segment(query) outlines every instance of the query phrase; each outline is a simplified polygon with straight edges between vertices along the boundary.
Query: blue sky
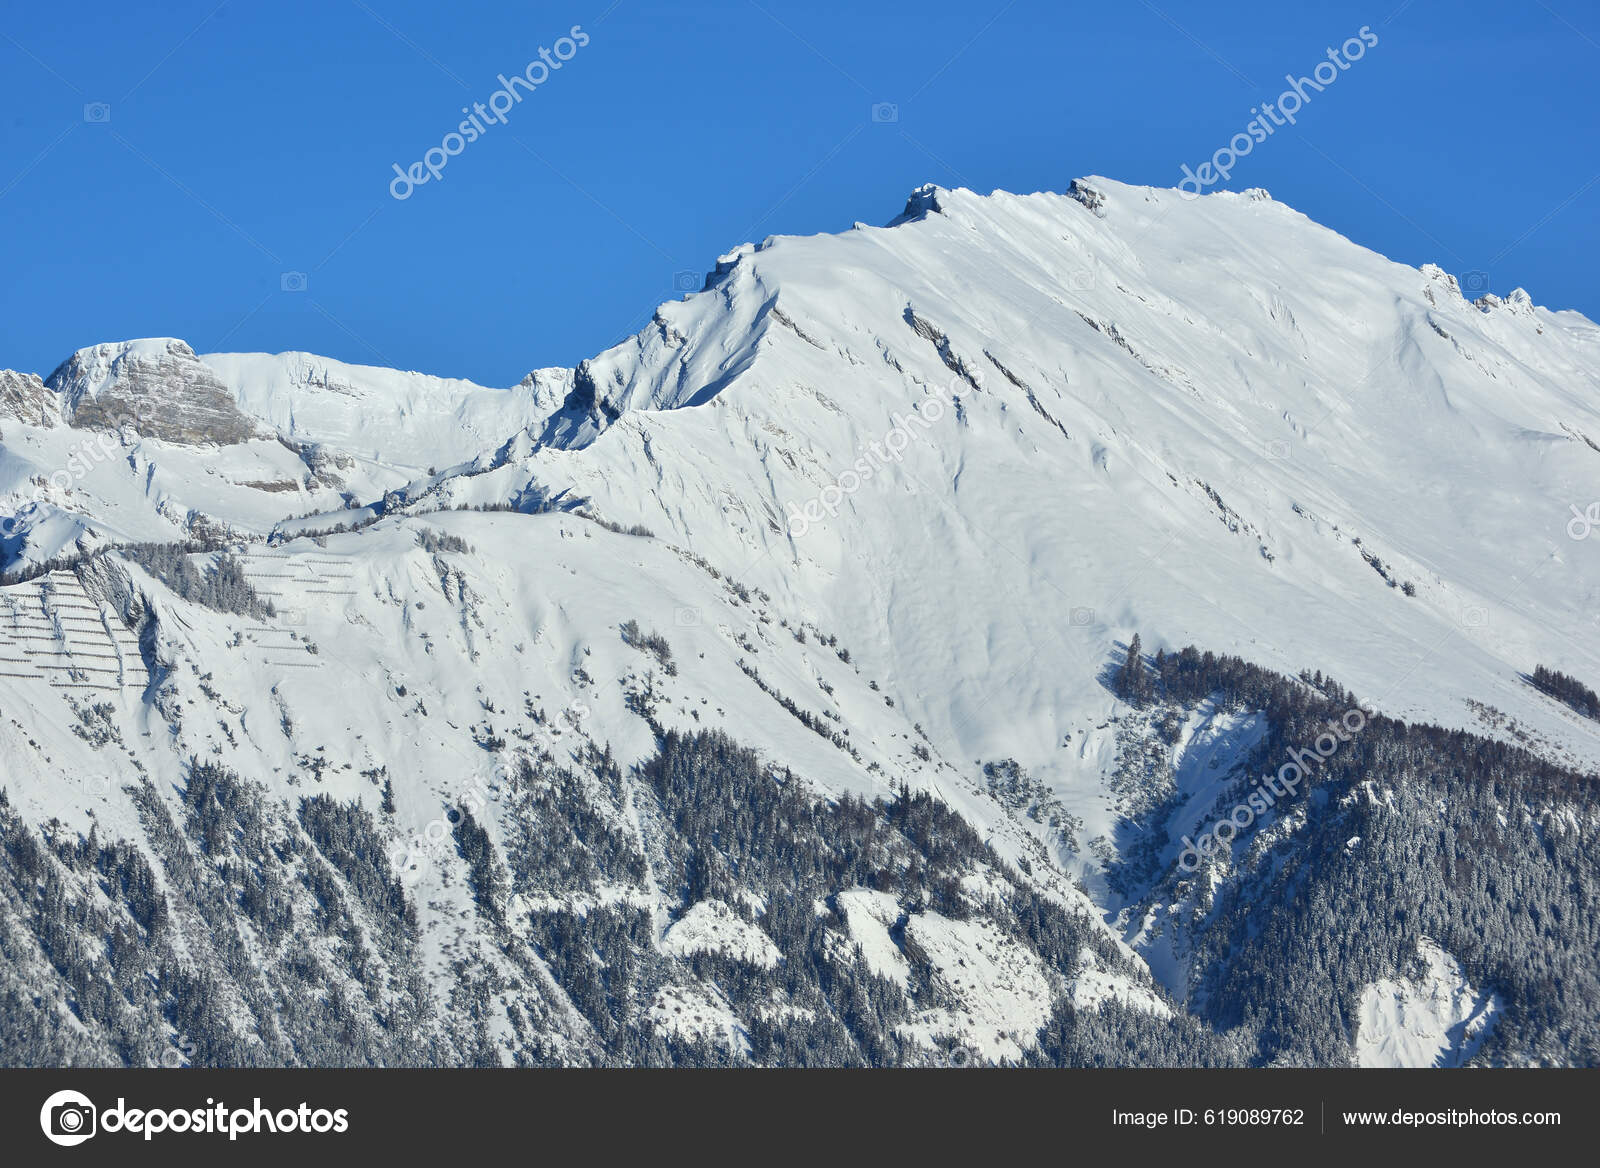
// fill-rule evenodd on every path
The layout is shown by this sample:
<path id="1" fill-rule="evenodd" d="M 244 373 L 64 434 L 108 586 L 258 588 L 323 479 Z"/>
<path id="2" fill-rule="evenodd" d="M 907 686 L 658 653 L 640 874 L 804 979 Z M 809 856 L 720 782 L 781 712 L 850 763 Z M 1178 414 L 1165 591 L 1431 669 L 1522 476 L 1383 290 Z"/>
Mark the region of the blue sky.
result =
<path id="1" fill-rule="evenodd" d="M 889 221 L 917 184 L 1056 191 L 1081 174 L 1170 187 L 1229 141 L 1258 106 L 1367 25 L 1379 43 L 1233 170 L 1231 188 L 1258 186 L 1364 245 L 1407 263 L 1486 273 L 1488 291 L 1525 286 L 1539 304 L 1600 315 L 1593 263 L 1600 236 L 1600 12 L 1578 0 L 1513 5 L 1462 0 L 1332 0 L 1310 5 L 925 1 L 917 4 L 725 0 L 432 4 L 403 0 L 178 0 L 145 6 L 84 0 L 65 6 L 6 5 L 0 23 L 0 366 L 44 373 L 81 346 L 141 336 L 181 336 L 201 351 L 302 351 L 507 385 L 538 365 L 570 365 L 636 330 L 682 279 L 744 240 Z M 544 47 L 559 70 L 536 66 L 537 88 L 401 202 L 388 185 L 501 87 L 497 75 L 523 72 Z M 555 45 L 577 24 L 588 41 L 560 63 Z"/>

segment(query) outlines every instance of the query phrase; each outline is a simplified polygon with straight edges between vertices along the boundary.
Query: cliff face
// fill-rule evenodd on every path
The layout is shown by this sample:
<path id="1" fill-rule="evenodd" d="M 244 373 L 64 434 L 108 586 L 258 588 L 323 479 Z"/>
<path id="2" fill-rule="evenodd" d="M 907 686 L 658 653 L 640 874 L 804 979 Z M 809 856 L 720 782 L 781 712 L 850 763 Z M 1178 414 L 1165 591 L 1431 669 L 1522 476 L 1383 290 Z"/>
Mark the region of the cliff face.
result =
<path id="1" fill-rule="evenodd" d="M 78 351 L 43 383 L 60 397 L 61 410 L 74 428 L 109 429 L 131 424 L 142 436 L 191 445 L 233 445 L 256 435 L 259 426 L 240 411 L 230 390 L 185 342 L 173 338 L 100 345 Z"/>
<path id="2" fill-rule="evenodd" d="M 9 419 L 50 429 L 60 423 L 59 411 L 55 397 L 36 374 L 0 370 L 0 419 Z"/>

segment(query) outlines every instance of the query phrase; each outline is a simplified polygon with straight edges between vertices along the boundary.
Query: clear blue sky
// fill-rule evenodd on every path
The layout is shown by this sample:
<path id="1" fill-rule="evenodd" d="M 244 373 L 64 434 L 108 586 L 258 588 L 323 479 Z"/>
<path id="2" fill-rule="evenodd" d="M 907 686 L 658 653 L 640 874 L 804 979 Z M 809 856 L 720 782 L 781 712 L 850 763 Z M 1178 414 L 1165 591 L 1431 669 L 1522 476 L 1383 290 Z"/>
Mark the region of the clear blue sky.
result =
<path id="1" fill-rule="evenodd" d="M 178 0 L 148 5 L 79 0 L 65 5 L 4 5 L 0 26 L 0 366 L 46 373 L 75 349 L 100 341 L 173 334 L 204 350 L 302 351 L 507 385 L 538 365 L 571 365 L 640 326 L 684 271 L 701 272 L 739 241 L 889 221 L 916 184 L 1056 191 L 1081 174 L 1170 186 L 1242 130 L 1251 113 L 1367 24 L 1380 42 L 1234 169 L 1231 187 L 1257 186 L 1365 245 L 1405 262 L 1487 273 L 1491 292 L 1525 286 L 1539 304 L 1600 315 L 1594 268 L 1600 233 L 1600 13 L 1591 0 L 1380 0 L 1283 5 L 975 0 L 869 3 L 724 0 L 445 4 L 395 0 Z M 389 181 L 465 120 L 460 108 L 489 97 L 577 24 L 588 38 L 557 71 L 536 66 L 537 89 L 403 201 L 390 198 Z"/>

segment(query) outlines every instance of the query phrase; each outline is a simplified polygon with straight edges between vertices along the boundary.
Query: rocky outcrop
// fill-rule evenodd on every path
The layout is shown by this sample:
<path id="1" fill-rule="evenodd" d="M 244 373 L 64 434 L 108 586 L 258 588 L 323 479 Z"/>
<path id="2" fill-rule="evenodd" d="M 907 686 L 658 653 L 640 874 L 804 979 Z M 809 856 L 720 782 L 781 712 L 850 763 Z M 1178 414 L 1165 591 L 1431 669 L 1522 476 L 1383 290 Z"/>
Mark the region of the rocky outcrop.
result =
<path id="1" fill-rule="evenodd" d="M 238 443 L 258 435 L 259 425 L 239 410 L 232 392 L 183 340 L 156 339 L 101 345 L 79 351 L 48 377 L 45 384 L 59 396 L 61 412 L 73 427 L 87 429 L 117 429 L 131 424 L 141 436 L 190 445 Z"/>
<path id="2" fill-rule="evenodd" d="M 56 426 L 61 421 L 56 400 L 39 375 L 0 369 L 0 420 L 11 419 L 28 424 L 47 428 Z"/>

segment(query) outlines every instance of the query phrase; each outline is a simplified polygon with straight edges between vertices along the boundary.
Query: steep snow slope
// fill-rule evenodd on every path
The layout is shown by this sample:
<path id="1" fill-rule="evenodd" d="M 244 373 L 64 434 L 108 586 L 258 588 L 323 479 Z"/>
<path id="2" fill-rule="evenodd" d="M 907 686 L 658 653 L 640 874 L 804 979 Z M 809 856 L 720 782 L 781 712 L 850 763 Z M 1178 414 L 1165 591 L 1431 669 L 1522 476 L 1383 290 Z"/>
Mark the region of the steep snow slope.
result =
<path id="1" fill-rule="evenodd" d="M 1578 315 L 1534 308 L 1525 294 L 1467 304 L 1449 275 L 1391 264 L 1255 191 L 1195 199 L 1095 178 L 1057 196 L 920 189 L 893 226 L 744 245 L 720 260 L 702 292 L 664 306 L 641 335 L 566 374 L 544 370 L 510 393 L 295 354 L 204 357 L 246 412 L 344 472 L 310 473 L 287 451 L 192 453 L 142 437 L 129 459 L 96 463 L 74 489 L 95 491 L 79 508 L 123 538 L 150 538 L 203 516 L 240 533 L 265 534 L 283 516 L 370 502 L 375 508 L 322 522 L 368 518 L 423 468 L 443 468 L 387 502 L 418 508 L 584 497 L 611 522 L 641 523 L 843 638 L 904 711 L 954 758 L 1015 757 L 1046 781 L 1095 838 L 1115 821 L 1099 789 L 1109 761 L 1085 749 L 1112 708 L 1097 668 L 1132 633 L 1234 651 L 1277 669 L 1324 668 L 1385 710 L 1483 729 L 1467 702 L 1498 706 L 1572 759 L 1600 759 L 1594 730 L 1524 687 L 1518 675 L 1536 661 L 1581 672 L 1600 669 L 1591 637 L 1599 585 L 1587 543 L 1567 538 L 1570 508 L 1600 495 L 1600 414 L 1595 395 L 1600 329 Z M 62 458 L 30 427 L 31 468 Z M 28 551 L 35 560 L 67 546 L 60 536 Z M 534 438 L 486 458 L 519 428 Z"/>
<path id="2" fill-rule="evenodd" d="M 1571 504 L 1600 496 L 1595 326 L 1578 315 L 1533 308 L 1525 295 L 1472 305 L 1442 271 L 1408 269 L 1358 247 L 1256 192 L 1195 200 L 1091 178 L 1069 196 L 920 191 L 896 226 L 747 246 L 725 258 L 703 292 L 659 309 L 654 327 L 578 371 L 597 397 L 581 450 L 537 449 L 526 468 L 549 491 L 571 488 L 616 522 L 642 522 L 833 625 L 935 739 L 962 758 L 1014 755 L 1074 796 L 1092 779 L 1063 741 L 1105 719 L 1096 664 L 1135 630 L 1240 653 L 1278 669 L 1325 668 L 1386 710 L 1473 726 L 1468 699 L 1502 707 L 1581 760 L 1600 758 L 1600 739 L 1519 683 L 1532 660 L 1594 673 L 1595 544 L 1567 538 Z M 515 469 L 459 486 L 463 500 L 505 494 Z"/>
<path id="3" fill-rule="evenodd" d="M 398 516 L 343 535 L 239 550 L 243 574 L 277 610 L 268 617 L 212 611 L 177 598 L 137 567 L 101 558 L 85 569 L 93 593 L 138 631 L 150 675 L 59 698 L 47 677 L 0 670 L 0 733 L 10 802 L 27 821 L 117 840 L 142 835 L 148 791 L 182 792 L 197 758 L 251 779 L 290 805 L 311 794 L 377 808 L 383 782 L 392 784 L 391 863 L 421 909 L 420 969 L 442 993 L 455 984 L 464 950 L 460 918 L 473 904 L 450 831 L 455 807 L 475 807 L 499 855 L 511 851 L 506 792 L 521 760 L 549 752 L 566 761 L 589 745 L 631 763 L 654 752 L 656 723 L 686 731 L 718 728 L 813 781 L 821 795 L 876 797 L 900 785 L 933 792 L 987 830 L 998 854 L 1031 863 L 1039 888 L 1089 921 L 1091 902 L 1051 868 L 1048 854 L 1023 826 L 1000 815 L 971 774 L 926 750 L 916 732 L 819 629 L 790 626 L 760 594 L 744 593 L 684 552 L 650 537 L 616 534 L 577 516 L 439 513 L 422 520 Z M 1050 1007 L 1049 983 L 1025 971 L 1039 958 L 1023 952 L 995 976 L 1028 978 L 1014 1036 L 997 1046 L 991 1032 L 1004 1011 L 958 969 L 944 998 L 962 1006 L 928 1016 L 905 1034 L 914 1045 L 957 1036 L 967 1049 L 1015 1057 Z M 600 902 L 634 902 L 656 917 L 660 951 L 687 961 L 708 951 L 769 968 L 776 961 L 761 931 L 708 900 L 673 920 L 678 890 L 600 889 Z M 586 902 L 564 894 L 513 904 L 508 914 L 570 910 Z M 629 621 L 664 636 L 662 656 L 628 642 Z M 0 590 L 9 608 L 41 605 L 32 582 Z M 676 1010 L 663 1005 L 662 1032 L 678 1034 Z M 682 991 L 697 1002 L 715 989 L 687 984 Z M 928 947 L 936 968 L 942 960 L 937 928 Z M 490 955 L 502 977 L 517 969 Z M 1101 925 L 1101 945 L 1121 948 Z"/>

